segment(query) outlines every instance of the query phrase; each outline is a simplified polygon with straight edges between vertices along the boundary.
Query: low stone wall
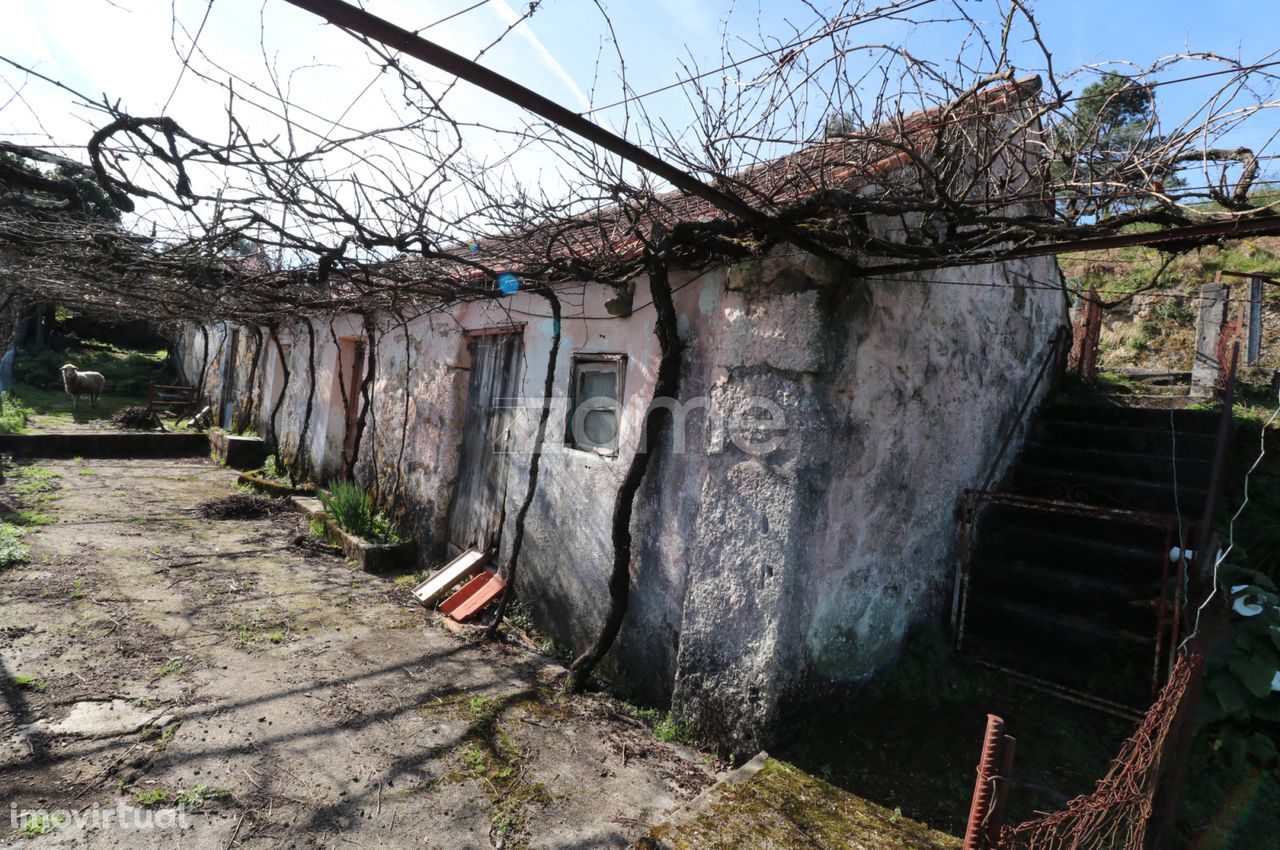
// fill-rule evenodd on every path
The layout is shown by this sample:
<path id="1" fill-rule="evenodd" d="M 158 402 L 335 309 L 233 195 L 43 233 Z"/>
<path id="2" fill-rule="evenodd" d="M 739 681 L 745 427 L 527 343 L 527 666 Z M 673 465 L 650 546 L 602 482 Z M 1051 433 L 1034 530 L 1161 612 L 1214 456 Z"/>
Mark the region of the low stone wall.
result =
<path id="1" fill-rule="evenodd" d="M 114 458 L 129 457 L 134 458 L 203 457 L 209 454 L 210 447 L 208 435 L 201 433 L 98 432 L 52 433 L 17 435 L 0 435 L 0 451 L 24 457 L 68 458 L 75 457 Z"/>

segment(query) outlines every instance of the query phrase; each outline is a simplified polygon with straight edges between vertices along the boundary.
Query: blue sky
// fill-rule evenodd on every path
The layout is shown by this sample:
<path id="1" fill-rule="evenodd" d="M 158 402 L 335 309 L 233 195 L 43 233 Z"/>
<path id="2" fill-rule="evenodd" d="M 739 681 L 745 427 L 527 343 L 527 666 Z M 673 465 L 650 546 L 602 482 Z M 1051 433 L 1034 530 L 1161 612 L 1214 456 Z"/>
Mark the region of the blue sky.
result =
<path id="1" fill-rule="evenodd" d="M 183 125 L 215 139 L 226 132 L 224 90 L 181 70 L 179 58 L 208 10 L 199 47 L 236 74 L 270 88 L 269 63 L 298 104 L 324 118 L 300 116 L 318 130 L 345 113 L 342 123 L 360 130 L 383 125 L 398 107 L 398 88 L 355 41 L 278 0 L 174 0 L 179 27 L 171 39 L 170 2 L 158 0 L 5 0 L 5 26 L 0 29 L 0 54 L 33 67 L 93 96 L 120 98 L 132 114 L 157 114 L 177 88 L 167 111 Z M 536 14 L 485 55 L 481 62 L 576 110 L 619 97 L 618 67 L 600 8 L 606 8 L 618 37 L 632 90 L 646 91 L 682 77 L 690 60 L 705 69 L 721 65 L 722 33 L 727 32 L 738 56 L 750 53 L 753 45 L 783 42 L 813 17 L 800 0 L 544 0 Z M 1257 61 L 1280 44 L 1271 4 L 1256 0 L 1135 2 L 1042 0 L 1032 4 L 1058 71 L 1087 63 L 1127 59 L 1143 66 L 1162 56 L 1190 49 Z M 68 95 L 8 67 L 0 67 L 0 139 L 82 144 L 102 116 L 75 104 Z M 519 0 L 493 0 L 423 33 L 461 53 L 473 56 L 514 21 Z M 941 25 L 913 27 L 879 21 L 856 30 L 861 40 L 905 43 L 917 55 L 941 61 L 953 55 L 962 29 Z M 526 117 L 500 100 L 462 86 L 450 93 L 446 106 L 462 118 L 501 127 L 518 127 Z M 366 0 L 371 11 L 416 29 L 473 4 L 474 0 Z M 651 115 L 681 128 L 692 116 L 686 94 L 671 92 L 644 100 Z M 1211 83 L 1164 86 L 1158 96 L 1166 115 L 1196 108 Z M 526 183 L 548 182 L 556 166 L 551 157 L 529 151 L 511 163 Z M 493 162 L 505 155 L 511 143 L 494 133 L 477 133 L 466 140 L 470 153 Z M 1225 141 L 1261 147 L 1277 129 L 1275 117 L 1264 116 Z M 991 0 L 965 0 L 961 5 L 972 16 L 995 23 L 1002 5 Z M 1029 73 L 1043 69 L 1040 57 L 1024 43 L 1024 31 L 1014 36 L 1014 54 Z M 280 131 L 270 115 L 244 110 L 252 130 L 266 137 Z M 596 113 L 603 124 L 622 129 L 621 111 Z M 947 14 L 952 0 L 935 0 L 925 11 Z M 445 86 L 443 74 L 421 69 L 429 84 Z M 759 61 L 741 69 L 747 78 L 766 66 Z M 813 0 L 819 8 L 836 9 L 840 3 Z M 1209 67 L 1184 65 L 1177 74 Z M 646 141 L 631 124 L 632 138 Z M 203 65 L 216 79 L 222 73 Z"/>

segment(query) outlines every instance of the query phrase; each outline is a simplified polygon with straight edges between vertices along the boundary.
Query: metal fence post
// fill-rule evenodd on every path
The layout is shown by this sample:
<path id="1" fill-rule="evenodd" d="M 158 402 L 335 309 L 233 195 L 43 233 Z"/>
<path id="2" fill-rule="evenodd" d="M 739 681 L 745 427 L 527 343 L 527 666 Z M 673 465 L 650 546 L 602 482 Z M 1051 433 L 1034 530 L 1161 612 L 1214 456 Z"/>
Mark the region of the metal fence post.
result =
<path id="1" fill-rule="evenodd" d="M 1264 281 L 1261 272 L 1255 272 L 1250 281 L 1248 313 L 1246 353 L 1245 360 L 1246 365 L 1256 365 L 1260 358 L 1260 354 L 1262 331 L 1262 307 L 1263 285 Z"/>
<path id="2" fill-rule="evenodd" d="M 1004 740 L 1004 720 L 996 715 L 989 714 L 981 753 L 963 846 L 963 850 L 981 850 L 985 846 L 994 806 L 997 800 L 996 783 L 1000 773 Z"/>

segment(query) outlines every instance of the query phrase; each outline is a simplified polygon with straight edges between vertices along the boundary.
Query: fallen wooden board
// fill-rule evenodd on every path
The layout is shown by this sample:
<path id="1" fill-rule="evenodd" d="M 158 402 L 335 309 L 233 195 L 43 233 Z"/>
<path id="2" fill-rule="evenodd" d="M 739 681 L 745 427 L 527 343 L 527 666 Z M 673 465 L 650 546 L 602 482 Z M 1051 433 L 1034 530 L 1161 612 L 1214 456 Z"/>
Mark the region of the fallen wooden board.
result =
<path id="1" fill-rule="evenodd" d="M 481 611 L 498 596 L 506 585 L 505 581 L 494 572 L 484 572 L 474 578 L 441 605 L 441 611 L 447 616 L 458 622 L 463 622 Z"/>
<path id="2" fill-rule="evenodd" d="M 413 594 L 423 604 L 429 607 L 440 597 L 457 584 L 469 578 L 482 569 L 489 562 L 489 554 L 476 549 L 470 549 L 456 558 L 413 590 Z"/>

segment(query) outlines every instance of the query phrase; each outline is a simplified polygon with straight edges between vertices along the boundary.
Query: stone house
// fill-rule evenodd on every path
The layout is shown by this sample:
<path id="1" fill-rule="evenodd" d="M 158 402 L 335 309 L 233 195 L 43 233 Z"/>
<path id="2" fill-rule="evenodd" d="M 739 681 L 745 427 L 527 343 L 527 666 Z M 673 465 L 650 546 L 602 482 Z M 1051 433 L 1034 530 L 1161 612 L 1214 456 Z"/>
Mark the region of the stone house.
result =
<path id="1" fill-rule="evenodd" d="M 759 258 L 670 272 L 683 354 L 675 435 L 655 456 L 635 505 L 631 606 L 612 656 L 613 670 L 647 700 L 667 703 L 699 732 L 743 753 L 769 740 L 785 707 L 823 685 L 861 681 L 891 660 L 911 626 L 942 617 L 951 596 L 961 491 L 980 484 L 1056 330 L 1068 321 L 1061 277 L 1053 257 L 864 279 L 784 245 Z M 200 385 L 226 425 L 270 435 L 273 409 L 280 446 L 300 453 L 321 480 L 342 475 L 351 459 L 355 476 L 419 541 L 423 569 L 468 546 L 493 547 L 504 564 L 511 545 L 510 521 L 523 498 L 554 323 L 544 299 L 523 289 L 407 317 L 374 316 L 373 343 L 364 318 L 352 314 L 302 320 L 280 330 L 280 349 L 259 329 L 221 323 L 182 329 L 176 346 L 187 380 Z M 577 651 L 593 640 L 607 606 L 613 499 L 638 440 L 659 354 L 648 280 L 642 273 L 623 286 L 592 281 L 557 284 L 563 308 L 555 390 L 536 496 L 528 517 L 516 591 L 540 629 Z M 911 231 L 912 221 L 872 215 L 868 228 L 888 239 Z M 355 391 L 369 371 L 368 402 Z"/>

